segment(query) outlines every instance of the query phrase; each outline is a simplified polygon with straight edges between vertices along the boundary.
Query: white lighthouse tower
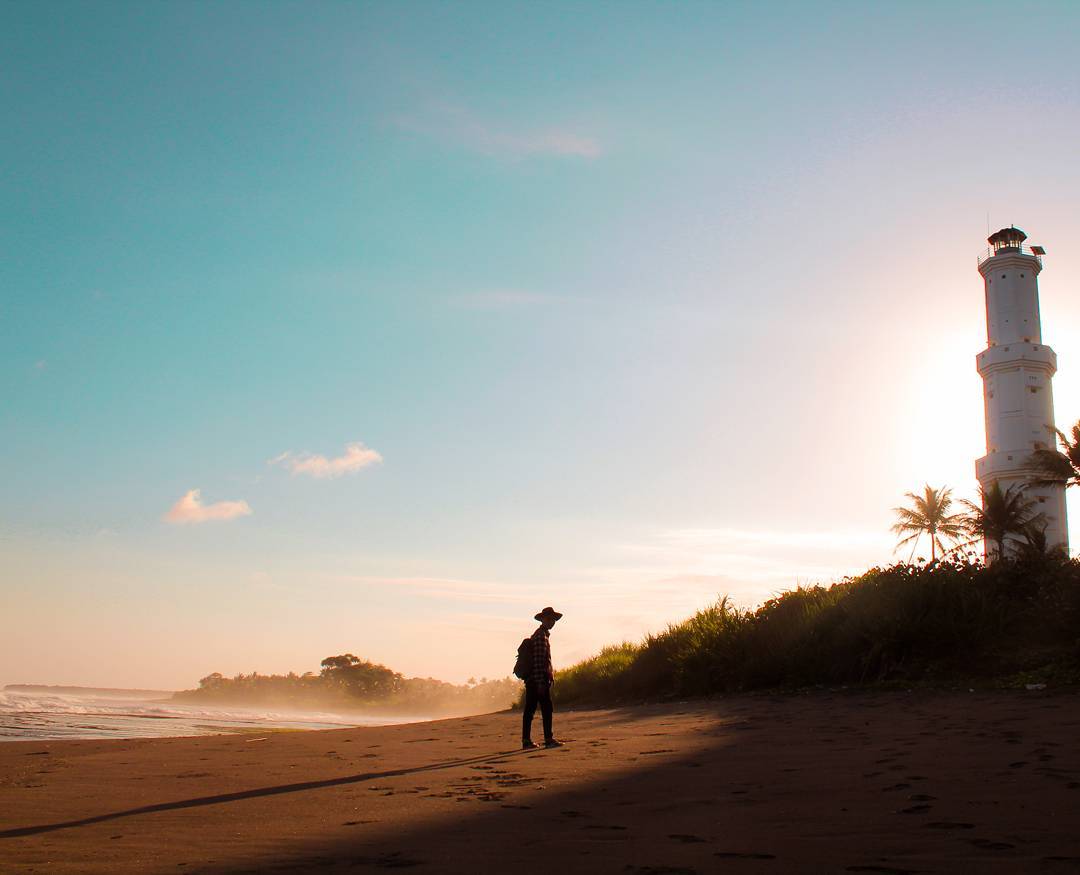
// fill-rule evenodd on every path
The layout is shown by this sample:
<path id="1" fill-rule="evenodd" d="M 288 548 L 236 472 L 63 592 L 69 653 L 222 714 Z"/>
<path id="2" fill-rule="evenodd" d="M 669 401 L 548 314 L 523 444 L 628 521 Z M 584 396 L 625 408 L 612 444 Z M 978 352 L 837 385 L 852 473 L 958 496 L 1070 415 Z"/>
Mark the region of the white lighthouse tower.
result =
<path id="1" fill-rule="evenodd" d="M 1047 546 L 1068 545 L 1065 494 L 1064 486 L 1037 487 L 1025 486 L 1036 473 L 1030 461 L 1034 449 L 1055 449 L 1053 394 L 1051 380 L 1057 369 L 1056 353 L 1042 342 L 1037 277 L 1042 268 L 1043 248 L 1025 246 L 1026 233 L 1012 226 L 994 233 L 987 239 L 992 248 L 978 261 L 978 271 L 984 277 L 988 346 L 977 358 L 977 368 L 984 381 L 986 455 L 976 462 L 976 475 L 985 490 L 997 482 L 1002 490 L 1017 484 L 1025 487 L 1027 495 L 1038 499 L 1038 509 L 1045 517 Z M 997 552 L 993 544 L 984 545 L 989 559 Z"/>

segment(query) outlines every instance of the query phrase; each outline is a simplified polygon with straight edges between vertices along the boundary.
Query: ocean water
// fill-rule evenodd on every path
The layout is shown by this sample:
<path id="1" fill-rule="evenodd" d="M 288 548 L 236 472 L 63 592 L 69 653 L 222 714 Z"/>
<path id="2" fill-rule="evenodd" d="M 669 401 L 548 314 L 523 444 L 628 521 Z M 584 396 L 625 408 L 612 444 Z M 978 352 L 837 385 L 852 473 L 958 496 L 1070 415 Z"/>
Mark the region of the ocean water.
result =
<path id="1" fill-rule="evenodd" d="M 0 742 L 19 740 L 135 738 L 191 736 L 231 733 L 246 733 L 277 729 L 308 730 L 395 724 L 422 721 L 425 717 L 369 717 L 322 712 L 278 711 L 175 702 L 166 698 L 141 696 L 133 691 L 126 695 L 122 691 L 106 694 L 98 692 L 76 693 L 33 692 L 0 690 Z"/>

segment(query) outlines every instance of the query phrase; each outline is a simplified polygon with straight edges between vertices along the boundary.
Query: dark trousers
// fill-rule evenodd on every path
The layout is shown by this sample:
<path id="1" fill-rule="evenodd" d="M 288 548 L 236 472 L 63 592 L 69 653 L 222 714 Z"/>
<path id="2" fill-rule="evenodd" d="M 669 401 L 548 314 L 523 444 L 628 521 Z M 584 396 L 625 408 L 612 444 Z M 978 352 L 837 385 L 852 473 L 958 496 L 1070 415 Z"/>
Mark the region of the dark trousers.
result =
<path id="1" fill-rule="evenodd" d="M 525 699 L 524 703 L 522 737 L 524 741 L 531 738 L 531 728 L 537 706 L 538 704 L 541 710 L 545 739 L 552 739 L 552 722 L 553 708 L 549 685 L 528 681 L 525 686 Z"/>

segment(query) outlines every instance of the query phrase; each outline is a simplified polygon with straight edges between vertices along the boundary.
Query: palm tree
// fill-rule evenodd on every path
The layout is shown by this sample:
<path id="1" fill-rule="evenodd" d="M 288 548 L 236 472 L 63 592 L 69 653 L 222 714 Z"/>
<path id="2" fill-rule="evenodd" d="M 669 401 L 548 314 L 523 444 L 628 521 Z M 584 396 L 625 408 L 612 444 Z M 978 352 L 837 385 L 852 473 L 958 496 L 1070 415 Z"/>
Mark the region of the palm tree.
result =
<path id="1" fill-rule="evenodd" d="M 952 504 L 951 489 L 944 486 L 937 490 L 926 484 L 924 495 L 920 496 L 912 492 L 905 493 L 905 497 L 911 500 L 913 507 L 901 507 L 893 508 L 899 521 L 891 528 L 896 535 L 906 535 L 897 545 L 896 550 L 910 542 L 916 542 L 924 533 L 930 536 L 932 561 L 936 561 L 936 554 L 939 549 L 945 553 L 942 537 L 952 541 L 958 540 L 967 530 L 964 525 L 962 514 L 950 514 L 949 510 Z"/>
<path id="2" fill-rule="evenodd" d="M 1061 446 L 1061 452 L 1051 449 L 1038 449 L 1032 455 L 1032 461 L 1038 469 L 1038 473 L 1031 480 L 1032 486 L 1062 486 L 1066 487 L 1080 485 L 1080 421 L 1072 427 L 1072 441 L 1065 433 L 1053 428 Z"/>
<path id="3" fill-rule="evenodd" d="M 1049 545 L 1046 533 L 1047 526 L 1045 522 L 1035 521 L 1026 528 L 1023 542 L 1015 543 L 1014 548 L 1016 558 L 1022 561 L 1033 562 L 1050 558 L 1062 560 L 1068 560 L 1068 551 L 1064 544 Z"/>
<path id="4" fill-rule="evenodd" d="M 979 488 L 981 506 L 967 500 L 961 501 L 969 510 L 962 522 L 966 530 L 974 539 L 967 544 L 972 544 L 981 539 L 995 546 L 998 559 L 1005 557 L 1006 540 L 1011 536 L 1016 540 L 1028 540 L 1029 534 L 1044 525 L 1044 516 L 1035 510 L 1038 504 L 1038 499 L 1027 497 L 1021 484 L 1013 484 L 1003 491 L 998 482 L 994 480 L 989 489 Z"/>

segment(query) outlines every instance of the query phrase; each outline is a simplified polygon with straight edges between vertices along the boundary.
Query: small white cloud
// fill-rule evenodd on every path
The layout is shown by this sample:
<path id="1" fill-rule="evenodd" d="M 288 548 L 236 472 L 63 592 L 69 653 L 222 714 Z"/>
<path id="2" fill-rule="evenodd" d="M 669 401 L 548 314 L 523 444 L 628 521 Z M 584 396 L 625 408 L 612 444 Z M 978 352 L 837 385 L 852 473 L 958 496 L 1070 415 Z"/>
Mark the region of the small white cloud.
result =
<path id="1" fill-rule="evenodd" d="M 238 517 L 251 515 L 253 511 L 246 501 L 222 501 L 210 504 L 201 503 L 201 489 L 191 489 L 162 517 L 164 521 L 173 524 L 191 524 L 234 519 Z"/>
<path id="2" fill-rule="evenodd" d="M 358 441 L 346 445 L 344 455 L 334 458 L 308 453 L 294 454 L 290 451 L 268 460 L 268 465 L 280 465 L 290 470 L 293 475 L 306 474 L 319 479 L 335 478 L 356 472 L 366 467 L 383 461 L 381 454 Z"/>
<path id="3" fill-rule="evenodd" d="M 35 370 L 40 371 L 47 369 L 47 361 L 43 359 L 35 361 L 33 366 Z"/>

